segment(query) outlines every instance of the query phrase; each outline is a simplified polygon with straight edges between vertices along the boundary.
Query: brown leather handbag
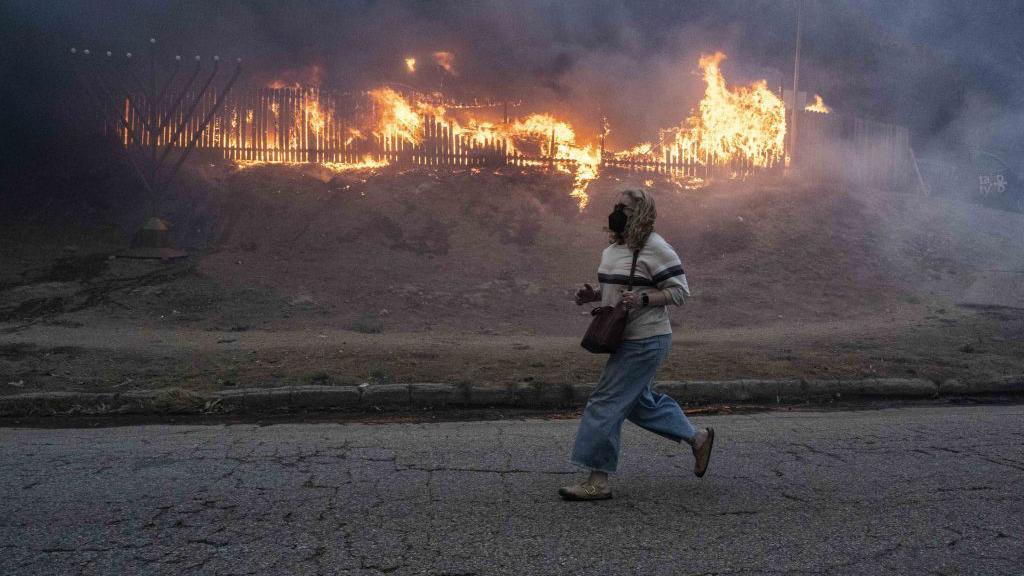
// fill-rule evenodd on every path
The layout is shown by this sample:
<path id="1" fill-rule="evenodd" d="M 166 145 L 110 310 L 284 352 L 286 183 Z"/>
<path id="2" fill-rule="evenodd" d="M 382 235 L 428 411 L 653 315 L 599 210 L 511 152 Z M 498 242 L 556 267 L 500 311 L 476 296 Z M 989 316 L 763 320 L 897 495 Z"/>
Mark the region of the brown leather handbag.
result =
<path id="1" fill-rule="evenodd" d="M 621 301 L 615 306 L 603 306 L 592 309 L 592 320 L 581 343 L 582 347 L 593 353 L 601 354 L 606 353 L 611 354 L 617 350 L 623 339 L 624 330 L 628 320 L 628 311 Z M 635 271 L 640 250 L 634 251 L 627 289 L 632 290 Z"/>

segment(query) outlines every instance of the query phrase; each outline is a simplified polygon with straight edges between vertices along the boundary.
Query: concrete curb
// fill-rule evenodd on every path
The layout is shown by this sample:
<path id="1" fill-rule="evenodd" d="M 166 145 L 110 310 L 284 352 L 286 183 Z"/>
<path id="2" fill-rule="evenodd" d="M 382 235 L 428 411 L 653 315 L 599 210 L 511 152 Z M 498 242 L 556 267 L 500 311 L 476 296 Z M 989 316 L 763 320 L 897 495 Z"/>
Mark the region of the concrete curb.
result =
<path id="1" fill-rule="evenodd" d="M 532 382 L 503 386 L 478 386 L 437 383 L 387 384 L 366 384 L 358 386 L 301 386 L 237 389 L 201 393 L 179 388 L 128 391 L 121 393 L 51 392 L 29 393 L 0 397 L 0 416 L 134 414 L 281 413 L 322 410 L 377 411 L 385 409 L 422 409 L 451 407 L 576 408 L 585 404 L 595 384 L 572 385 Z M 884 398 L 902 399 L 999 395 L 1024 395 L 1024 375 L 968 383 L 952 380 L 936 383 L 924 379 L 752 380 L 718 381 L 659 381 L 655 389 L 671 396 L 683 405 L 816 402 L 836 400 Z"/>

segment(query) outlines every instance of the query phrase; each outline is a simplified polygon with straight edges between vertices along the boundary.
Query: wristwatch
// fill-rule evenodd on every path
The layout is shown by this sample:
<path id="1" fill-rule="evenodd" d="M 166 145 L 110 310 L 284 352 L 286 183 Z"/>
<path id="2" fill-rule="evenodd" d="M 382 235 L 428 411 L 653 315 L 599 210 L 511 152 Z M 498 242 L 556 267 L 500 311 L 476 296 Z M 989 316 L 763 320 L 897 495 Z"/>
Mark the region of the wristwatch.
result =
<path id="1" fill-rule="evenodd" d="M 641 307 L 645 307 L 649 305 L 649 296 L 647 292 L 643 292 L 641 296 Z"/>

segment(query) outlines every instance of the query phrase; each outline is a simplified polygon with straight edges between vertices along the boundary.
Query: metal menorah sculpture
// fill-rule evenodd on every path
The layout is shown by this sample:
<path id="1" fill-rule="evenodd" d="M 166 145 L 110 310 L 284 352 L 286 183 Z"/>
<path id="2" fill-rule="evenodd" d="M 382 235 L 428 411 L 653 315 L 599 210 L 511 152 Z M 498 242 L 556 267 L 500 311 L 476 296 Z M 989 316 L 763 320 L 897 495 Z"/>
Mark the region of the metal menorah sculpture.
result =
<path id="1" fill-rule="evenodd" d="M 204 74 L 202 58 L 196 54 L 191 72 L 182 73 L 182 56 L 176 55 L 171 62 L 158 62 L 156 39 L 150 38 L 147 62 L 140 62 L 129 52 L 122 57 L 107 50 L 103 56 L 86 49 L 71 48 L 81 83 L 100 114 L 120 140 L 129 162 L 146 193 L 149 217 L 137 234 L 126 256 L 146 258 L 170 258 L 184 256 L 184 252 L 171 248 L 167 238 L 168 225 L 160 217 L 161 199 L 192 152 L 203 137 L 241 72 L 241 59 L 237 60 L 233 72 L 215 86 L 220 70 L 220 57 L 214 55 L 211 69 Z"/>

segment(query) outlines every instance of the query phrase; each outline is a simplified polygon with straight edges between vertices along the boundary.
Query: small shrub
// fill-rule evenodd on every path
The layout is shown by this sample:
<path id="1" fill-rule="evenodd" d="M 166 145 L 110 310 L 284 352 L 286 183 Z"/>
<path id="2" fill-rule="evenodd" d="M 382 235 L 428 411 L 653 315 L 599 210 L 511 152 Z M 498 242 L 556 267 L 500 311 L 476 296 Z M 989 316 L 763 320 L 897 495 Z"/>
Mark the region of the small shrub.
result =
<path id="1" fill-rule="evenodd" d="M 388 381 L 389 377 L 386 370 L 379 367 L 371 369 L 368 375 L 368 380 L 379 383 L 383 383 Z"/>

